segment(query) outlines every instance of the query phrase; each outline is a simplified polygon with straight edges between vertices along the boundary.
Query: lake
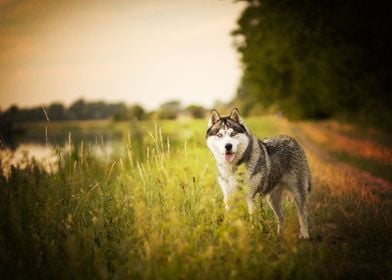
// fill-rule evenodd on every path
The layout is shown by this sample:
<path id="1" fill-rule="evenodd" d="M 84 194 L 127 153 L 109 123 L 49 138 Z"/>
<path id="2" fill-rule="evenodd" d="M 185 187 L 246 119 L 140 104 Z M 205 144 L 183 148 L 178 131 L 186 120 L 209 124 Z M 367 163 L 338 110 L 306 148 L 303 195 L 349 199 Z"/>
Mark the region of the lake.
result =
<path id="1" fill-rule="evenodd" d="M 0 145 L 0 166 L 6 176 L 9 174 L 12 165 L 17 166 L 23 169 L 33 160 L 39 163 L 43 169 L 49 172 L 56 172 L 59 154 L 66 153 L 71 151 L 71 145 L 91 149 L 94 155 L 103 159 L 108 158 L 112 155 L 114 147 L 119 147 L 122 140 L 127 129 L 129 130 L 129 123 L 115 124 L 109 121 L 103 120 L 99 121 L 67 122 L 39 123 L 23 123 L 15 125 L 15 132 L 6 144 Z"/>
<path id="2" fill-rule="evenodd" d="M 94 156 L 110 160 L 114 156 L 126 154 L 127 147 L 132 147 L 133 155 L 135 160 L 143 160 L 146 154 L 146 146 L 153 145 L 155 140 L 162 141 L 167 147 L 170 138 L 170 146 L 183 146 L 185 141 L 189 144 L 204 145 L 205 120 L 192 120 L 192 126 L 189 125 L 189 120 L 143 121 L 132 121 L 114 122 L 110 120 L 95 120 L 93 121 L 40 122 L 20 123 L 15 126 L 15 132 L 7 146 L 0 145 L 1 169 L 9 171 L 11 165 L 17 165 L 22 168 L 33 159 L 40 163 L 44 169 L 50 172 L 55 170 L 59 153 L 69 152 L 71 146 L 80 149 L 81 146 L 90 150 Z"/>

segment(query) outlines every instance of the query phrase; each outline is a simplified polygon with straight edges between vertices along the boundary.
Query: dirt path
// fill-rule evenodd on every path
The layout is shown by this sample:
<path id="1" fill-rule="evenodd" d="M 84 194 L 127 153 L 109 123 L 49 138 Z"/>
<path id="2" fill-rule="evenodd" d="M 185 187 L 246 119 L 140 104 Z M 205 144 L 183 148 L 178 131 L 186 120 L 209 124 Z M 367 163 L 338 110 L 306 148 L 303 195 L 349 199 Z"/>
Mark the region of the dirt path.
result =
<path id="1" fill-rule="evenodd" d="M 309 158 L 313 175 L 316 181 L 332 186 L 335 186 L 334 193 L 339 193 L 339 187 L 341 191 L 353 191 L 360 192 L 363 199 L 370 199 L 376 202 L 380 199 L 392 199 L 392 184 L 386 180 L 372 175 L 368 172 L 356 168 L 351 165 L 336 159 L 324 149 L 317 145 L 309 139 L 299 126 L 294 126 L 291 131 L 295 136 L 304 146 Z"/>
<path id="2" fill-rule="evenodd" d="M 300 126 L 292 125 L 291 132 L 305 148 L 309 161 L 313 179 L 313 190 L 309 199 L 310 223 L 313 240 L 326 244 L 329 251 L 337 253 L 334 257 L 338 265 L 344 267 L 341 271 L 345 271 L 354 278 L 385 279 L 385 275 L 390 275 L 392 268 L 391 258 L 392 254 L 392 185 L 389 181 L 371 174 L 335 158 L 324 146 L 314 142 L 302 131 Z M 357 272 L 356 277 L 351 275 L 355 271 Z"/>

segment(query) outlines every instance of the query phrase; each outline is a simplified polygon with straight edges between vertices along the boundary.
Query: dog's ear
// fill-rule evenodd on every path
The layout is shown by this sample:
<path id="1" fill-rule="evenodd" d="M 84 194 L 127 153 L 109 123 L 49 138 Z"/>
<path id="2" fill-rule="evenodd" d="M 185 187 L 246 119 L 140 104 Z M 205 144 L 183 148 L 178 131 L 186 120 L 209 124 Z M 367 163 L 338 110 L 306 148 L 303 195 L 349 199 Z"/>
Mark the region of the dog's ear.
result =
<path id="1" fill-rule="evenodd" d="M 230 119 L 234 120 L 235 121 L 240 124 L 243 124 L 243 121 L 241 117 L 238 109 L 237 108 L 233 108 L 230 114 Z"/>
<path id="2" fill-rule="evenodd" d="M 218 112 L 214 109 L 211 112 L 210 119 L 209 117 L 208 127 L 211 127 L 212 126 L 221 118 Z"/>

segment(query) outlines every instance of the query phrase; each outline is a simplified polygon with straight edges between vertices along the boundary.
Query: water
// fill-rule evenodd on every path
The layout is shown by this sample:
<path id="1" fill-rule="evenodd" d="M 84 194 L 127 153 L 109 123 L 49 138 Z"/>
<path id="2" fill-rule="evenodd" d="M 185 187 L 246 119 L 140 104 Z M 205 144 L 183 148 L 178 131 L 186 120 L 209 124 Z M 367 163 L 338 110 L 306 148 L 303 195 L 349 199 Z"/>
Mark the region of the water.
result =
<path id="1" fill-rule="evenodd" d="M 39 162 L 46 171 L 51 172 L 56 165 L 57 161 L 57 157 L 54 152 L 54 147 L 50 145 L 46 145 L 34 143 L 25 143 L 17 146 L 15 150 L 12 150 L 8 148 L 2 149 L 0 150 L 1 168 L 6 175 L 10 173 L 11 165 L 17 166 L 21 168 L 26 168 L 29 163 L 34 159 L 35 161 Z"/>
<path id="2" fill-rule="evenodd" d="M 63 154 L 71 152 L 71 144 L 65 144 L 61 146 L 56 146 L 52 144 L 47 144 L 32 142 L 25 142 L 17 145 L 14 149 L 6 148 L 0 149 L 0 167 L 6 177 L 10 174 L 12 165 L 21 169 L 25 169 L 30 164 L 34 161 L 47 172 L 56 172 L 59 158 L 59 153 Z M 98 158 L 105 160 L 107 160 L 113 155 L 114 149 L 113 147 L 118 147 L 119 140 L 115 142 L 99 143 L 87 143 L 81 142 L 78 144 L 79 148 L 83 146 L 83 149 L 88 148 L 91 153 Z"/>
<path id="3" fill-rule="evenodd" d="M 145 147 L 152 142 L 151 136 L 147 132 L 152 131 L 158 134 L 156 124 L 152 123 L 125 122 L 121 123 L 115 123 L 103 120 L 101 121 L 66 122 L 52 123 L 48 125 L 45 123 L 37 123 L 19 124 L 7 140 L 7 146 L 0 142 L 0 168 L 5 174 L 9 173 L 12 165 L 22 168 L 26 168 L 33 160 L 39 164 L 43 169 L 49 172 L 56 171 L 59 153 L 67 153 L 71 151 L 71 145 L 79 151 L 81 148 L 98 158 L 104 160 L 111 160 L 118 155 L 127 155 L 127 146 L 131 145 L 134 159 L 139 160 L 143 160 L 145 156 Z"/>

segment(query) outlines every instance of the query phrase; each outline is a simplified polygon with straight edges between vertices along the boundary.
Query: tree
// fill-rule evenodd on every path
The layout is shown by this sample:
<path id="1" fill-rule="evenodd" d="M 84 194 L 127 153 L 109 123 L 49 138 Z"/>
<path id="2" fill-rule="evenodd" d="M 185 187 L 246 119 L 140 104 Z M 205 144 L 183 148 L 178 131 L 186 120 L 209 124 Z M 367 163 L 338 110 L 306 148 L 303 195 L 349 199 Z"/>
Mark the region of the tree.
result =
<path id="1" fill-rule="evenodd" d="M 78 99 L 68 108 L 67 113 L 69 114 L 70 118 L 70 119 L 79 120 L 87 119 L 87 108 L 86 102 L 82 99 Z"/>
<path id="2" fill-rule="evenodd" d="M 58 121 L 65 120 L 67 119 L 66 110 L 63 104 L 61 103 L 52 103 L 47 109 L 47 113 L 50 120 L 54 120 Z"/>
<path id="3" fill-rule="evenodd" d="M 144 108 L 141 105 L 137 104 L 133 104 L 135 105 L 130 106 L 128 110 L 129 111 L 129 115 L 131 120 L 142 120 L 146 118 L 146 112 Z"/>
<path id="4" fill-rule="evenodd" d="M 178 116 L 181 110 L 181 103 L 178 101 L 174 100 L 162 104 L 158 112 L 158 117 L 161 119 L 176 119 Z"/>
<path id="5" fill-rule="evenodd" d="M 113 117 L 115 121 L 134 120 L 141 120 L 145 119 L 146 115 L 146 113 L 144 109 L 141 105 L 135 104 L 127 108 L 122 106 L 118 108 L 117 109 Z"/>
<path id="6" fill-rule="evenodd" d="M 362 0 L 334 1 L 312 0 L 288 0 L 284 1 L 266 0 L 253 0 L 248 2 L 238 21 L 238 29 L 233 32 L 236 48 L 240 52 L 244 71 L 236 99 L 246 111 L 251 111 L 253 107 L 261 103 L 267 107 L 274 106 L 292 118 L 321 118 L 346 115 L 362 118 L 376 122 L 390 123 L 388 111 L 391 105 L 391 89 L 392 73 L 389 69 L 392 61 L 390 51 L 392 46 L 388 39 L 392 31 L 392 23 L 390 9 L 381 2 L 373 2 Z"/>
<path id="7" fill-rule="evenodd" d="M 185 112 L 187 113 L 194 118 L 198 119 L 203 118 L 204 118 L 206 113 L 206 109 L 204 107 L 197 105 L 190 105 L 185 108 Z"/>

